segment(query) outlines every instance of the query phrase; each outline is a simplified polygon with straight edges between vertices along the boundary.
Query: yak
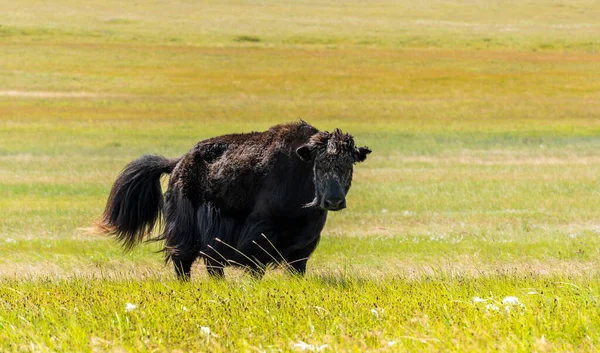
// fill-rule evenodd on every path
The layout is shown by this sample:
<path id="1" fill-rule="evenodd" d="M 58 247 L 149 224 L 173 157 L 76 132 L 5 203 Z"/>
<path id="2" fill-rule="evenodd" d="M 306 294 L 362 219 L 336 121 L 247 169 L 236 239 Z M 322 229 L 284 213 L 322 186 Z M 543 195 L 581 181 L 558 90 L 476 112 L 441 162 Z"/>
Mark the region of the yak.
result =
<path id="1" fill-rule="evenodd" d="M 338 211 L 346 208 L 346 197 L 351 185 L 354 164 L 365 160 L 371 150 L 367 147 L 355 147 L 353 136 L 336 129 L 332 132 L 321 131 L 301 120 L 297 122 L 274 126 L 266 131 L 224 135 L 200 141 L 188 152 L 180 158 L 171 159 L 156 155 L 145 155 L 129 163 L 118 176 L 111 191 L 98 227 L 105 233 L 115 236 L 127 250 L 143 241 L 160 224 L 164 224 L 162 232 L 151 240 L 164 240 L 165 262 L 173 262 L 177 278 L 189 281 L 192 264 L 197 258 L 203 258 L 210 277 L 223 278 L 225 267 L 231 265 L 242 267 L 259 279 L 264 275 L 267 265 L 285 265 L 290 272 L 301 275 L 305 273 L 308 259 L 317 246 L 329 211 Z M 166 194 L 162 193 L 160 180 L 162 175 L 171 173 Z"/>

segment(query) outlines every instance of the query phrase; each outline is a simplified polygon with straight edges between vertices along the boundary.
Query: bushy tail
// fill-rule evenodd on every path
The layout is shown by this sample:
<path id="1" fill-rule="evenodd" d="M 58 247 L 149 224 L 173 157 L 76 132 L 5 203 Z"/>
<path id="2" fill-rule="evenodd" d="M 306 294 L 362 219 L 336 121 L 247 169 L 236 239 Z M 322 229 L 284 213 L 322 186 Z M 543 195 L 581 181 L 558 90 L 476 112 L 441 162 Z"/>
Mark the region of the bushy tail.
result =
<path id="1" fill-rule="evenodd" d="M 164 201 L 159 178 L 166 173 L 171 173 L 179 159 L 168 159 L 164 157 L 155 155 L 145 155 L 140 158 L 129 163 L 119 175 L 112 188 L 99 227 L 102 232 L 115 235 L 118 241 L 122 242 L 125 249 L 129 250 L 144 239 L 144 237 L 152 231 L 161 213 Z"/>

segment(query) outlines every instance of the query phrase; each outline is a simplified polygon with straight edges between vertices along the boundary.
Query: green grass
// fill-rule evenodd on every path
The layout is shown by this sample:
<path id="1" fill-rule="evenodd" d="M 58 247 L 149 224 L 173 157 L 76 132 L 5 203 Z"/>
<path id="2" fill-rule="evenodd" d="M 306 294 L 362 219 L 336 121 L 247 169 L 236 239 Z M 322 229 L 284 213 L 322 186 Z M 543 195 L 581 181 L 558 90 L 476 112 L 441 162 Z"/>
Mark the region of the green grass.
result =
<path id="1" fill-rule="evenodd" d="M 64 0 L 43 3 L 28 1 L 0 2 L 0 328 L 0 351 L 269 351 L 301 351 L 300 341 L 326 351 L 375 351 L 596 352 L 600 346 L 599 290 L 600 262 L 600 59 L 600 4 L 595 1 L 457 1 L 393 2 L 244 1 L 123 3 L 110 1 L 80 3 Z M 224 282 L 209 281 L 202 264 L 194 267 L 192 284 L 176 283 L 171 267 L 163 265 L 159 244 L 145 244 L 125 254 L 112 239 L 88 232 L 101 213 L 113 180 L 126 163 L 146 152 L 178 157 L 203 138 L 226 133 L 259 130 L 300 117 L 325 130 L 338 127 L 355 135 L 356 142 L 374 149 L 366 162 L 357 166 L 347 210 L 330 215 L 321 243 L 309 262 L 307 279 L 298 280 L 274 269 L 259 283 L 232 269 Z M 515 296 L 524 306 L 502 304 L 506 296 Z M 127 303 L 138 305 L 127 313 Z"/>
<path id="2" fill-rule="evenodd" d="M 143 351 L 171 349 L 197 351 L 291 351 L 302 341 L 317 347 L 328 345 L 323 351 L 407 350 L 412 351 L 453 351 L 492 350 L 522 352 L 553 350 L 578 351 L 595 349 L 599 332 L 598 277 L 577 278 L 578 285 L 568 282 L 569 278 L 518 279 L 497 275 L 484 278 L 444 277 L 428 277 L 415 281 L 390 276 L 364 277 L 339 273 L 319 273 L 306 280 L 285 280 L 284 287 L 280 278 L 268 278 L 259 283 L 242 278 L 232 283 L 208 281 L 185 284 L 157 279 L 117 279 L 77 278 L 66 281 L 47 280 L 30 283 L 10 279 L 0 291 L 4 299 L 1 307 L 9 313 L 1 322 L 7 350 L 124 350 Z M 507 296 L 517 296 L 520 304 L 514 305 L 503 303 Z M 481 297 L 486 302 L 473 302 L 474 297 Z M 126 310 L 128 303 L 137 306 L 132 310 Z M 9 303 L 22 303 L 17 310 Z M 211 333 L 203 333 L 202 327 L 208 327 Z"/>

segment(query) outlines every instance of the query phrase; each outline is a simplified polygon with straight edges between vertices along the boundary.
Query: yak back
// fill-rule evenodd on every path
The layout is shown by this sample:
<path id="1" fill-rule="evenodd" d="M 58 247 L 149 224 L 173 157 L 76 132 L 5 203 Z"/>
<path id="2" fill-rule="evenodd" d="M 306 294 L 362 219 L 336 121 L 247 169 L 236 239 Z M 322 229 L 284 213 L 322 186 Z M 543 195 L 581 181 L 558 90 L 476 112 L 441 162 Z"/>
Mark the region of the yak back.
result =
<path id="1" fill-rule="evenodd" d="M 295 150 L 310 139 L 318 130 L 304 121 L 279 125 L 271 127 L 268 131 L 225 135 L 201 141 L 185 155 L 172 174 L 171 183 L 179 187 L 195 205 L 207 201 L 217 207 L 222 213 L 236 216 L 245 217 L 252 213 L 256 215 L 267 214 L 280 217 L 293 217 L 302 211 L 302 206 L 314 198 L 313 165 L 302 161 L 297 157 Z"/>

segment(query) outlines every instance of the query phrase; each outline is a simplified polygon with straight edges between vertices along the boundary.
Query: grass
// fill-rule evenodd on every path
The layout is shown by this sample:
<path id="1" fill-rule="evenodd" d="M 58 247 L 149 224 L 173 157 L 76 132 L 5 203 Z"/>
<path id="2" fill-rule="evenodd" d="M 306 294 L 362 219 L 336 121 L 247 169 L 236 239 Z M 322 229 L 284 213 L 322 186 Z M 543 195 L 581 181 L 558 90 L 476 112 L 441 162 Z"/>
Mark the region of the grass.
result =
<path id="1" fill-rule="evenodd" d="M 496 276 L 481 278 L 424 278 L 417 281 L 396 278 L 348 276 L 337 273 L 321 273 L 303 281 L 287 280 L 284 287 L 279 278 L 268 278 L 260 283 L 241 278 L 233 283 L 208 281 L 188 285 L 157 279 L 102 279 L 101 287 L 96 279 L 72 279 L 68 281 L 39 281 L 32 292 L 31 283 L 11 280 L 0 291 L 7 302 L 26 302 L 17 315 L 11 306 L 3 305 L 12 314 L 7 318 L 16 324 L 4 324 L 8 349 L 25 350 L 46 347 L 50 350 L 125 350 L 143 351 L 172 348 L 172 342 L 181 342 L 176 346 L 183 351 L 287 351 L 304 342 L 327 351 L 397 350 L 438 351 L 500 350 L 505 351 L 564 350 L 571 351 L 594 350 L 598 333 L 598 277 L 579 279 L 577 284 L 565 282 L 565 278 L 519 279 Z M 504 303 L 506 296 L 518 296 L 520 304 L 513 305 Z M 473 297 L 482 297 L 486 302 L 474 302 Z M 126 310 L 128 303 L 137 306 L 132 310 Z M 201 327 L 209 327 L 210 333 L 203 332 Z"/>
<path id="2" fill-rule="evenodd" d="M 600 233 L 598 211 L 600 163 L 600 62 L 598 58 L 600 5 L 593 1 L 481 1 L 369 2 L 263 1 L 118 3 L 92 1 L 83 6 L 67 0 L 44 3 L 26 1 L 0 3 L 0 170 L 0 351 L 318 351 L 475 351 L 498 352 L 596 351 L 600 347 L 599 304 Z M 299 281 L 274 269 L 259 283 L 232 269 L 226 281 L 209 281 L 201 264 L 194 267 L 192 284 L 177 283 L 170 267 L 163 265 L 159 244 L 146 244 L 125 255 L 113 240 L 87 232 L 102 211 L 112 182 L 124 164 L 146 152 L 179 157 L 200 139 L 225 133 L 258 130 L 300 117 L 323 129 L 341 128 L 375 151 L 356 170 L 347 210 L 330 215 L 320 246 L 309 262 L 308 278 Z M 506 296 L 516 296 L 523 306 L 501 303 Z M 127 302 L 138 307 L 127 312 Z"/>

